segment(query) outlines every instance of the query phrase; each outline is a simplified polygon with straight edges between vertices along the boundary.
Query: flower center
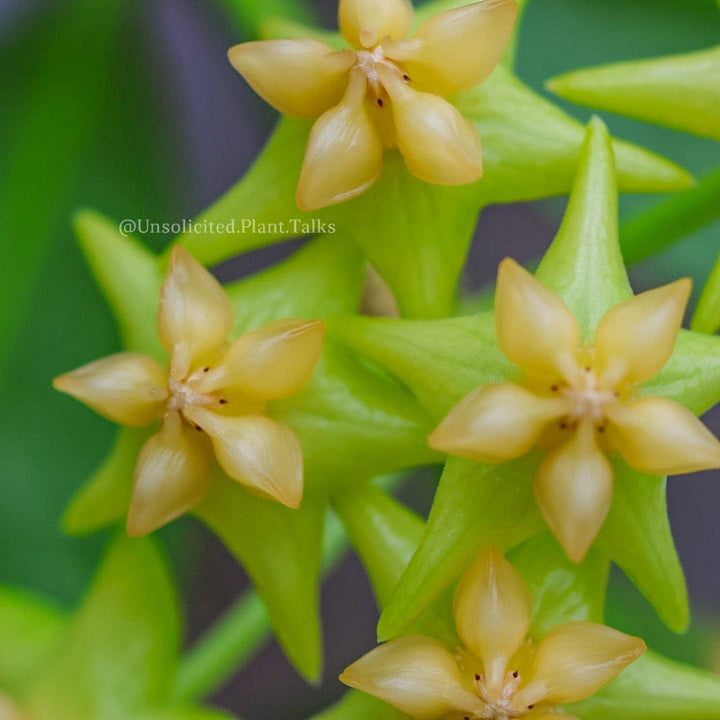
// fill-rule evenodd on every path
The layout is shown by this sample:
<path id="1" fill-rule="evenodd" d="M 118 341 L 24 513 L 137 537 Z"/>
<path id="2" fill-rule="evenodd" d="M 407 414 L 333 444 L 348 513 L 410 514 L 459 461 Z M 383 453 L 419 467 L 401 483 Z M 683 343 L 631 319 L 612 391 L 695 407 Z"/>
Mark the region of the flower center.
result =
<path id="1" fill-rule="evenodd" d="M 202 407 L 204 406 L 215 405 L 222 401 L 211 395 L 200 393 L 192 389 L 191 384 L 193 376 L 183 381 L 178 381 L 171 378 L 169 381 L 170 396 L 167 404 L 167 409 L 171 411 L 181 411 L 187 407 L 198 406 Z"/>
<path id="2" fill-rule="evenodd" d="M 474 679 L 474 689 L 485 705 L 484 709 L 478 714 L 464 716 L 462 720 L 512 720 L 526 716 L 534 706 L 519 708 L 514 704 L 513 699 L 521 683 L 520 673 L 517 671 L 507 672 L 500 692 L 492 692 L 488 686 L 485 677 L 481 674 L 475 674 Z"/>
<path id="3" fill-rule="evenodd" d="M 604 423 L 607 405 L 617 401 L 618 393 L 600 388 L 596 374 L 591 367 L 585 367 L 577 382 L 568 386 L 553 386 L 553 390 L 572 402 L 573 408 L 567 419 L 574 424 L 584 419 L 590 420 L 600 428 Z"/>
<path id="4" fill-rule="evenodd" d="M 406 82 L 410 82 L 410 78 L 404 71 L 401 66 L 386 57 L 385 52 L 381 45 L 377 45 L 372 51 L 360 50 L 356 51 L 356 55 L 357 59 L 356 66 L 363 71 L 369 84 L 378 100 L 382 101 L 383 88 L 377 68 L 382 67 L 387 69 Z"/>

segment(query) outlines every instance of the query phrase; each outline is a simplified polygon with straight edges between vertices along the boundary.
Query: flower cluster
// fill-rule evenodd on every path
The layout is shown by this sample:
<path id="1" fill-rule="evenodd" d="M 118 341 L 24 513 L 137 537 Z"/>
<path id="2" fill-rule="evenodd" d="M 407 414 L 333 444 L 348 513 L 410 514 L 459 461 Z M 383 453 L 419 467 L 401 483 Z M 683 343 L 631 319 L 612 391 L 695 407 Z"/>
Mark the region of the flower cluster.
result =
<path id="1" fill-rule="evenodd" d="M 283 114 L 297 117 L 318 118 L 310 134 L 296 197 L 300 209 L 313 210 L 350 199 L 368 189 L 381 174 L 384 149 L 397 147 L 410 171 L 423 181 L 444 185 L 473 183 L 482 176 L 482 157 L 479 137 L 475 129 L 444 96 L 482 83 L 497 65 L 509 39 L 517 14 L 516 0 L 487 0 L 441 13 L 422 24 L 411 39 L 405 39 L 412 27 L 413 9 L 409 0 L 340 0 L 339 23 L 343 38 L 354 47 L 338 51 L 315 39 L 257 41 L 238 45 L 228 51 L 231 62 L 258 94 Z"/>

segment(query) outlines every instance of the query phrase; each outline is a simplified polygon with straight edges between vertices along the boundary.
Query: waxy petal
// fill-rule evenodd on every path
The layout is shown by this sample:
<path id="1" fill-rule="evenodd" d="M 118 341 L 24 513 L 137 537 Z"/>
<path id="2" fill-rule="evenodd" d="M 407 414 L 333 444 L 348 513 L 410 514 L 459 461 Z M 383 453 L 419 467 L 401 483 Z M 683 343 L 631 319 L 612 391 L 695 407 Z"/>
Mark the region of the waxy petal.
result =
<path id="1" fill-rule="evenodd" d="M 646 381 L 655 376 L 671 357 L 682 323 L 684 313 L 691 290 L 691 280 L 683 279 L 673 283 L 642 293 L 610 309 L 599 322 L 595 336 L 595 346 L 597 370 L 604 386 L 612 387 L 621 382 L 633 383 Z"/>
<path id="2" fill-rule="evenodd" d="M 132 536 L 142 536 L 160 528 L 193 508 L 206 494 L 210 486 L 210 462 L 212 451 L 208 441 L 198 431 L 184 423 L 177 412 L 171 412 L 166 415 L 162 430 L 147 441 L 140 454 L 136 465 L 134 490 L 127 522 L 127 532 Z"/>
<path id="3" fill-rule="evenodd" d="M 570 558 L 577 563 L 581 561 L 603 525 L 611 504 L 613 479 L 612 467 L 597 445 L 594 436 L 595 429 L 588 421 L 583 421 L 570 440 L 554 450 L 545 458 L 536 475 L 534 489 L 537 502 L 549 526 Z"/>
<path id="4" fill-rule="evenodd" d="M 529 684 L 519 692 L 514 701 L 517 706 L 526 706 L 541 701 L 549 704 L 577 702 L 591 695 L 615 677 L 626 667 L 645 652 L 646 646 L 643 640 L 625 634 L 608 627 L 590 622 L 581 621 L 567 623 L 553 629 L 540 644 L 536 652 Z"/>
<path id="5" fill-rule="evenodd" d="M 325 323 L 320 320 L 283 319 L 269 323 L 257 330 L 246 334 L 233 343 L 217 367 L 199 378 L 193 386 L 198 392 L 207 393 L 223 388 L 230 388 L 266 399 L 282 398 L 295 394 L 310 380 L 321 353 L 325 327 Z"/>
<path id="6" fill-rule="evenodd" d="M 381 81 L 391 98 L 397 145 L 409 170 L 421 180 L 438 185 L 461 185 L 475 182 L 483 176 L 480 138 L 474 126 L 451 103 L 436 95 L 411 89 L 405 82 L 391 71 L 381 67 L 378 72 Z"/>
<path id="7" fill-rule="evenodd" d="M 501 689 L 508 662 L 522 644 L 529 630 L 532 610 L 532 598 L 524 580 L 506 559 L 494 548 L 487 548 L 466 572 L 456 590 L 454 601 L 454 614 L 458 633 L 463 642 L 483 661 L 486 681 L 490 690 L 496 693 Z"/>
<path id="8" fill-rule="evenodd" d="M 511 35 L 518 11 L 516 0 L 487 0 L 439 13 L 423 23 L 410 41 L 391 41 L 383 44 L 386 54 L 394 60 L 399 61 L 410 76 L 414 85 L 425 90 L 444 95 L 472 88 L 486 80 L 499 62 Z"/>
<path id="9" fill-rule="evenodd" d="M 231 63 L 258 95 L 283 114 L 298 117 L 316 117 L 340 101 L 347 87 L 349 70 L 355 62 L 355 54 L 348 50 L 338 52 L 324 43 L 314 39 L 259 41 L 244 43 L 230 49 L 228 56 Z"/>
<path id="10" fill-rule="evenodd" d="M 205 431 L 211 438 L 218 462 L 228 475 L 261 496 L 276 500 L 289 507 L 296 508 L 300 505 L 303 493 L 303 460 L 299 441 L 290 428 L 264 416 L 254 415 L 239 417 L 225 417 L 200 407 L 185 408 L 185 415 Z"/>
<path id="11" fill-rule="evenodd" d="M 93 362 L 53 380 L 53 387 L 74 397 L 109 419 L 126 426 L 143 426 L 162 416 L 167 395 L 167 374 L 155 360 L 147 356 L 135 353 L 119 353 Z"/>
<path id="12" fill-rule="evenodd" d="M 688 473 L 720 467 L 720 442 L 703 423 L 684 407 L 672 401 L 657 397 L 648 397 L 615 404 L 608 409 L 609 429 L 609 440 L 631 466 L 643 472 L 656 475 Z"/>
<path id="13" fill-rule="evenodd" d="M 404 637 L 385 643 L 368 653 L 345 670 L 339 679 L 345 684 L 386 701 L 401 711 L 421 720 L 434 720 L 454 710 L 469 712 L 482 709 L 483 703 L 466 685 L 457 662 L 451 653 L 437 641 L 431 638 L 416 635 Z"/>
<path id="14" fill-rule="evenodd" d="M 315 210 L 345 201 L 362 193 L 373 184 L 382 171 L 383 144 L 379 133 L 368 112 L 365 102 L 367 83 L 363 72 L 356 68 L 351 73 L 347 92 L 341 103 L 324 113 L 315 123 L 309 137 L 296 196 L 296 201 L 300 210 Z"/>
<path id="15" fill-rule="evenodd" d="M 414 13 L 410 0 L 340 0 L 338 12 L 338 18 L 340 30 L 344 38 L 352 45 L 357 48 L 372 48 L 380 43 L 386 37 L 397 39 L 407 36 L 411 29 Z"/>
<path id="16" fill-rule="evenodd" d="M 183 379 L 197 362 L 213 359 L 222 348 L 233 326 L 233 307 L 227 295 L 216 279 L 181 246 L 176 245 L 172 251 L 168 273 L 161 289 L 157 323 L 158 334 L 165 348 L 172 354 L 171 371 L 172 377 L 178 380 Z"/>
<path id="17" fill-rule="evenodd" d="M 571 378 L 578 371 L 575 356 L 579 346 L 581 337 L 578 323 L 560 297 L 544 286 L 514 260 L 507 258 L 500 263 L 495 300 L 496 332 L 500 348 L 509 359 L 530 374 L 555 379 L 559 377 Z"/>
<path id="18" fill-rule="evenodd" d="M 515 384 L 501 383 L 481 387 L 469 394 L 451 411 L 428 439 L 430 447 L 458 456 L 482 462 L 504 461 L 518 457 L 529 451 L 536 443 L 544 428 L 550 421 L 563 415 L 571 409 L 568 402 L 558 398 L 543 398 Z"/>

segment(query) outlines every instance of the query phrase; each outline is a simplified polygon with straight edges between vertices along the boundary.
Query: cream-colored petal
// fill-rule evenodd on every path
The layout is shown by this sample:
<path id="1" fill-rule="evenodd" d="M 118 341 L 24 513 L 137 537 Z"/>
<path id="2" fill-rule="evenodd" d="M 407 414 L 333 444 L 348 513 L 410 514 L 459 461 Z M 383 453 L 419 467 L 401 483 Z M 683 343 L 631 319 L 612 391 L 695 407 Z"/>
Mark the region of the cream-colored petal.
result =
<path id="1" fill-rule="evenodd" d="M 401 711 L 421 720 L 435 720 L 454 710 L 469 712 L 482 709 L 482 702 L 469 688 L 454 657 L 445 647 L 432 638 L 417 635 L 399 638 L 379 646 L 348 667 L 340 677 L 341 681 L 349 686 L 384 700 Z"/>
<path id="2" fill-rule="evenodd" d="M 530 683 L 519 691 L 513 703 L 521 707 L 541 701 L 548 704 L 577 702 L 593 694 L 616 676 L 626 667 L 645 652 L 646 646 L 643 640 L 625 634 L 605 626 L 589 622 L 580 621 L 567 623 L 553 629 L 538 646 L 532 670 Z"/>
<path id="3" fill-rule="evenodd" d="M 578 350 L 581 338 L 578 323 L 559 296 L 544 286 L 514 260 L 507 258 L 500 263 L 495 301 L 495 312 L 498 343 L 506 356 L 529 374 L 557 379 L 560 375 L 569 380 L 573 379 L 578 371 L 575 355 Z"/>
<path id="4" fill-rule="evenodd" d="M 230 300 L 217 280 L 180 245 L 176 245 L 173 249 L 167 274 L 161 290 L 157 322 L 158 334 L 165 348 L 172 353 L 171 374 L 177 380 L 185 377 L 195 363 L 213 357 L 227 339 L 233 325 L 233 309 Z"/>
<path id="5" fill-rule="evenodd" d="M 141 536 L 154 531 L 187 512 L 203 498 L 210 486 L 210 471 L 209 467 L 212 451 L 208 441 L 198 431 L 184 423 L 177 412 L 170 412 L 166 416 L 161 432 L 150 438 L 143 447 L 136 466 L 134 490 L 127 522 L 127 532 L 132 536 Z"/>
<path id="6" fill-rule="evenodd" d="M 604 522 L 611 504 L 613 479 L 612 467 L 597 445 L 594 435 L 595 431 L 591 423 L 583 421 L 570 440 L 549 453 L 539 468 L 534 485 L 536 500 L 550 528 L 571 559 L 580 562 L 593 542 Z"/>
<path id="7" fill-rule="evenodd" d="M 407 36 L 411 28 L 414 14 L 411 0 L 340 0 L 338 12 L 338 18 L 340 30 L 344 38 L 352 45 L 357 48 L 372 48 L 378 44 L 386 37 L 397 39 Z"/>
<path id="8" fill-rule="evenodd" d="M 432 448 L 458 456 L 478 461 L 503 461 L 518 457 L 529 451 L 536 443 L 547 423 L 567 413 L 571 408 L 568 401 L 558 398 L 543 398 L 515 384 L 502 383 L 484 386 L 475 390 L 455 406 L 427 440 Z"/>
<path id="9" fill-rule="evenodd" d="M 501 690 L 508 662 L 522 644 L 529 630 L 532 610 L 532 598 L 525 582 L 516 570 L 493 546 L 484 550 L 480 556 L 465 573 L 456 590 L 454 600 L 454 613 L 457 631 L 463 642 L 483 661 L 486 682 L 492 693 Z"/>
<path id="10" fill-rule="evenodd" d="M 309 382 L 320 356 L 326 324 L 321 320 L 284 319 L 269 323 L 257 330 L 246 334 L 233 343 L 217 367 L 202 375 L 193 387 L 199 392 L 205 393 L 224 388 L 231 388 L 266 399 L 282 398 L 295 394 Z"/>
<path id="11" fill-rule="evenodd" d="M 672 354 L 691 290 L 691 280 L 683 279 L 640 294 L 610 309 L 599 322 L 595 337 L 595 347 L 597 368 L 601 383 L 607 387 L 612 387 L 623 381 L 632 383 L 645 381 L 655 376 L 667 362 Z"/>
<path id="12" fill-rule="evenodd" d="M 391 41 L 382 44 L 387 56 L 400 62 L 411 78 L 413 85 L 425 90 L 444 95 L 475 87 L 487 79 L 499 62 L 509 40 L 518 12 L 516 0 L 486 0 L 437 14 L 422 24 L 411 41 Z"/>
<path id="13" fill-rule="evenodd" d="M 143 426 L 162 416 L 167 395 L 167 373 L 153 358 L 135 353 L 119 353 L 93 362 L 53 380 L 53 387 L 74 397 L 109 419 L 126 426 Z"/>
<path id="14" fill-rule="evenodd" d="M 720 467 L 720 442 L 700 420 L 684 407 L 672 401 L 657 397 L 647 397 L 614 404 L 607 410 L 610 422 L 608 439 L 630 465 L 643 472 L 657 475 L 678 474 Z"/>
<path id="15" fill-rule="evenodd" d="M 458 185 L 472 183 L 482 178 L 482 155 L 480 138 L 474 126 L 448 101 L 434 94 L 414 90 L 401 78 L 387 68 L 379 67 L 378 72 L 381 81 L 391 98 L 397 145 L 409 170 L 420 179 L 426 182 L 442 185 Z"/>
<path id="16" fill-rule="evenodd" d="M 191 407 L 184 410 L 185 415 L 205 431 L 211 438 L 218 462 L 228 475 L 258 494 L 275 500 L 289 507 L 296 508 L 300 505 L 303 493 L 303 459 L 299 441 L 290 428 L 261 415 L 253 415 L 238 417 L 224 417 L 201 407 Z"/>
<path id="17" fill-rule="evenodd" d="M 300 210 L 315 210 L 353 198 L 368 189 L 379 176 L 382 170 L 383 143 L 377 128 L 372 121 L 365 103 L 367 83 L 364 73 L 356 68 L 351 72 L 348 90 L 341 103 L 324 113 L 315 123 L 309 137 L 296 196 L 296 201 Z"/>
<path id="18" fill-rule="evenodd" d="M 247 42 L 231 48 L 228 53 L 231 64 L 263 99 L 283 114 L 298 117 L 315 117 L 340 101 L 347 87 L 349 69 L 355 64 L 355 55 L 349 50 L 338 52 L 326 44 L 314 39 L 294 39 Z"/>

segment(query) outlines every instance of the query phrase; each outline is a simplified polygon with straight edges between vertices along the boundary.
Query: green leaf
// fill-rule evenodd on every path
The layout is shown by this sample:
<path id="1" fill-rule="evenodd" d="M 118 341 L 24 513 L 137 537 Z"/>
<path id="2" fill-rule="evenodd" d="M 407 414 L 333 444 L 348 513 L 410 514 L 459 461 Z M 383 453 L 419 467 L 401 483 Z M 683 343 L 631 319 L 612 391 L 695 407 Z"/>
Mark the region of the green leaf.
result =
<path id="1" fill-rule="evenodd" d="M 92 587 L 81 608 L 69 626 L 61 647 L 32 691 L 29 705 L 30 713 L 35 720 L 77 720 L 82 717 L 97 720 L 123 720 L 151 704 L 160 702 L 168 692 L 179 643 L 178 609 L 173 585 L 165 562 L 152 542 L 121 537 L 111 545 Z"/>
<path id="2" fill-rule="evenodd" d="M 542 531 L 544 526 L 530 487 L 538 459 L 533 455 L 502 465 L 479 464 L 453 457 L 448 459 L 429 517 L 426 531 L 416 553 L 409 564 L 380 619 L 378 635 L 382 641 L 403 634 L 461 574 L 484 546 L 494 544 L 504 552 Z"/>
<path id="3" fill-rule="evenodd" d="M 673 631 L 682 632 L 687 628 L 689 617 L 687 590 L 682 569 L 673 540 L 666 509 L 666 482 L 664 478 L 641 474 L 618 459 L 614 463 L 614 488 L 611 509 L 597 541 L 652 604 L 660 617 Z"/>
<path id="4" fill-rule="evenodd" d="M 220 537 L 245 568 L 266 605 L 274 631 L 287 655 L 299 671 L 312 682 L 318 681 L 321 670 L 321 648 L 318 589 L 321 566 L 322 536 L 326 504 L 324 500 L 306 494 L 300 510 L 292 510 L 278 503 L 257 497 L 217 470 L 212 490 L 193 512 Z"/>
<path id="5" fill-rule="evenodd" d="M 2 652 L 0 656 L 0 689 L 16 697 L 22 696 L 45 663 L 48 657 L 56 650 L 67 623 L 66 617 L 56 607 L 31 595 L 7 588 L 0 588 L 0 636 L 2 640 Z"/>
<path id="6" fill-rule="evenodd" d="M 236 716 L 221 712 L 207 709 L 189 708 L 185 709 L 181 708 L 165 708 L 153 712 L 145 713 L 133 717 L 132 720 L 234 720 L 238 720 Z"/>
<path id="7" fill-rule="evenodd" d="M 628 667 L 611 683 L 583 702 L 567 706 L 568 711 L 586 720 L 677 720 L 716 720 L 720 711 L 720 677 L 708 672 L 673 662 L 653 653 L 647 653 Z"/>
<path id="8" fill-rule="evenodd" d="M 508 559 L 523 576 L 529 586 L 533 596 L 533 620 L 530 633 L 537 638 L 543 638 L 553 627 L 567 622 L 585 620 L 599 623 L 603 621 L 609 566 L 608 558 L 596 548 L 592 548 L 584 560 L 578 564 L 570 561 L 551 533 L 546 532 L 525 542 L 510 553 Z"/>
<path id="9" fill-rule="evenodd" d="M 561 295 L 579 322 L 587 340 L 591 340 L 598 321 L 610 307 L 628 298 L 632 294 L 620 250 L 618 239 L 618 204 L 613 153 L 606 126 L 596 117 L 590 124 L 580 157 L 580 164 L 568 206 L 559 232 L 543 259 L 536 273 L 537 279 Z"/>
<path id="10" fill-rule="evenodd" d="M 313 38 L 325 43 L 338 50 L 348 47 L 347 43 L 339 32 L 325 29 L 282 17 L 275 16 L 265 19 L 261 26 L 261 37 L 266 40 L 277 39 L 300 39 Z"/>
<path id="11" fill-rule="evenodd" d="M 712 334 L 720 330 L 720 254 L 704 288 L 691 322 L 691 328 L 698 332 Z M 717 175 L 720 179 L 720 170 Z"/>
<path id="12" fill-rule="evenodd" d="M 356 691 L 350 691 L 345 694 L 342 700 L 327 710 L 313 716 L 310 720 L 411 720 L 409 716 L 402 713 L 386 703 L 372 696 Z"/>
<path id="13" fill-rule="evenodd" d="M 549 81 L 548 88 L 559 95 L 573 101 L 695 134 L 720 140 L 720 85 L 717 80 L 720 73 L 720 46 L 708 50 L 647 60 L 620 63 L 572 72 Z"/>
<path id="14" fill-rule="evenodd" d="M 261 35 L 261 28 L 268 18 L 278 17 L 285 19 L 303 22 L 311 22 L 314 16 L 308 4 L 299 0 L 220 0 L 220 4 L 235 21 L 247 39 L 258 39 Z"/>

